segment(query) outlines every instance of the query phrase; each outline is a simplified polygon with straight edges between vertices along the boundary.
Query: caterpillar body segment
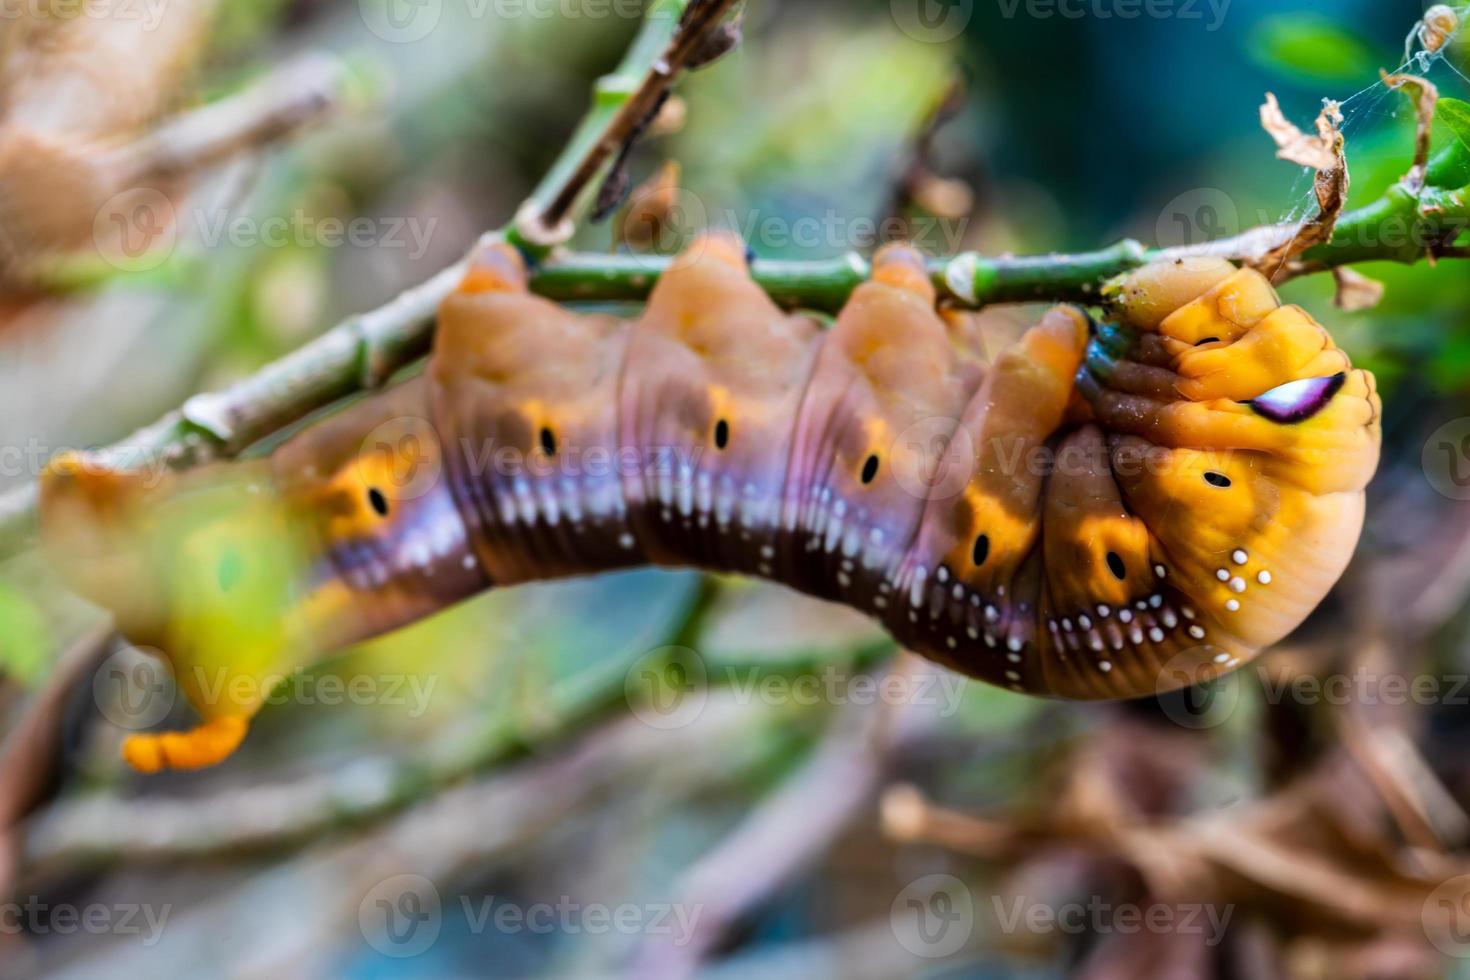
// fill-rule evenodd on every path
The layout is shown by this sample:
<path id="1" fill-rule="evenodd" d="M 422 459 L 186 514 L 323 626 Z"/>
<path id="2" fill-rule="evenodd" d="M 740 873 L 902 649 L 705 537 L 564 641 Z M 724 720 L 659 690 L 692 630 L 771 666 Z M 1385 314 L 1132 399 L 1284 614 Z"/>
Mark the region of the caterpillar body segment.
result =
<path id="1" fill-rule="evenodd" d="M 911 622 L 898 614 L 922 583 L 912 583 L 904 563 L 924 513 L 925 475 L 957 425 L 975 375 L 963 369 L 964 354 L 946 322 L 934 312 L 934 294 L 915 252 L 903 246 L 890 246 L 875 258 L 873 280 L 857 289 L 827 335 L 796 421 L 792 469 L 785 490 L 787 539 L 781 551 L 797 571 L 792 583 L 804 592 L 856 606 L 905 631 Z"/>
<path id="2" fill-rule="evenodd" d="M 784 493 L 793 461 L 798 417 L 822 348 L 823 335 L 814 319 L 782 312 L 748 276 L 743 242 L 729 237 L 711 235 L 688 252 L 658 282 L 640 319 L 629 328 L 629 348 L 620 375 L 616 409 L 623 493 L 633 521 L 633 537 L 651 562 L 672 566 L 697 566 L 788 580 L 795 572 L 794 560 L 782 549 Z"/>

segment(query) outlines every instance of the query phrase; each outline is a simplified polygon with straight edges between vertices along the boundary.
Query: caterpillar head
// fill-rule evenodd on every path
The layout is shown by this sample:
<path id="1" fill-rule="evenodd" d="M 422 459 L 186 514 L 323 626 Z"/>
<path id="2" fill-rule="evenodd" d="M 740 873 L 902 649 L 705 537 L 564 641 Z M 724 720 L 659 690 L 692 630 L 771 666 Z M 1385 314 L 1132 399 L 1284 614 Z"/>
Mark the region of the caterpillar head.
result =
<path id="1" fill-rule="evenodd" d="M 1136 560 L 1153 566 L 1164 579 L 1157 588 L 1192 613 L 1185 630 L 1155 649 L 1155 661 L 1091 689 L 1094 697 L 1124 686 L 1144 686 L 1143 694 L 1162 687 L 1155 667 L 1181 656 L 1180 682 L 1237 665 L 1290 632 L 1317 606 L 1345 569 L 1361 532 L 1365 486 L 1378 465 L 1381 408 L 1371 373 L 1354 368 L 1324 328 L 1298 307 L 1281 305 L 1268 281 L 1258 273 L 1212 258 L 1154 264 L 1124 277 L 1108 289 L 1109 317 L 1090 342 L 1077 384 L 1106 439 L 1104 462 L 1122 509 L 1148 533 Z M 1076 685 L 1077 671 L 1059 674 L 1063 688 Z M 1068 485 L 1064 476 L 1048 489 L 1053 495 Z M 1100 563 L 1088 573 L 1106 577 Z"/>
<path id="2" fill-rule="evenodd" d="M 916 574 L 910 609 L 889 622 L 930 655 L 983 679 L 1028 693 L 1085 699 L 1143 696 L 1198 682 L 1239 666 L 1295 628 L 1337 582 L 1356 544 L 1362 523 L 1364 488 L 1378 461 L 1379 406 L 1371 375 L 1354 369 L 1323 328 L 1297 307 L 1283 307 L 1261 275 L 1212 258 L 1151 265 L 1110 285 L 1104 322 L 1092 325 L 1077 309 L 1057 308 L 995 359 L 961 421 L 958 463 L 970 479 L 954 500 L 931 500 L 911 561 L 943 585 L 931 587 Z"/>

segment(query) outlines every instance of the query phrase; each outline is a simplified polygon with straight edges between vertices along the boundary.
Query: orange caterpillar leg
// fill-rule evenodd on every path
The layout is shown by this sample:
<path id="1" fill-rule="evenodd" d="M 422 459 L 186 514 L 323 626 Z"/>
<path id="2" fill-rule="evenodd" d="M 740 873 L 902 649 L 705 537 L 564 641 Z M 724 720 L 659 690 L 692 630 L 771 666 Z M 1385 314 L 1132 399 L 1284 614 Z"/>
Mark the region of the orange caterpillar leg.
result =
<path id="1" fill-rule="evenodd" d="M 164 770 L 193 770 L 215 765 L 230 757 L 239 747 L 248 731 L 249 721 L 245 716 L 228 716 L 211 720 L 188 732 L 173 732 L 130 736 L 125 742 L 122 751 L 124 759 L 135 769 L 144 773 L 154 773 Z"/>

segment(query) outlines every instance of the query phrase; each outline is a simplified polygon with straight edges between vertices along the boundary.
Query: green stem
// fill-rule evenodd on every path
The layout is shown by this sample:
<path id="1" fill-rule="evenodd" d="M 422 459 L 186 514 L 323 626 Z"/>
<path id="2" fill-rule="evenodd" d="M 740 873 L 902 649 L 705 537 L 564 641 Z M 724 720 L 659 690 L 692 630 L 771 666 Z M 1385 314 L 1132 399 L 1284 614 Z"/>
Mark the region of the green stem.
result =
<path id="1" fill-rule="evenodd" d="M 579 254 L 561 254 L 536 269 L 530 287 L 539 295 L 564 302 L 587 301 L 640 301 L 646 298 L 654 284 L 674 260 L 666 256 Z M 757 260 L 752 271 L 755 280 L 782 306 L 835 312 L 855 287 L 867 278 L 868 262 L 853 254 L 841 258 L 815 261 Z"/>
<path id="2" fill-rule="evenodd" d="M 1430 185 L 1418 193 L 1399 183 L 1377 201 L 1345 216 L 1338 224 L 1332 240 L 1305 253 L 1303 260 L 1329 268 L 1369 261 L 1392 261 L 1411 264 L 1445 246 L 1453 245 L 1470 224 L 1470 186 L 1448 191 Z"/>
<path id="3" fill-rule="evenodd" d="M 1098 252 L 1024 257 L 987 257 L 974 253 L 966 253 L 951 259 L 934 263 L 936 284 L 944 295 L 957 304 L 971 308 L 998 303 L 1046 301 L 1096 302 L 1102 284 L 1117 275 L 1147 263 L 1153 254 L 1137 241 L 1126 239 Z"/>
<path id="4" fill-rule="evenodd" d="M 996 303 L 1039 301 L 1094 302 L 1100 284 L 1115 275 L 1144 263 L 1150 254 L 1140 243 L 1129 240 L 1100 251 L 1082 254 L 987 258 L 971 252 L 951 259 L 935 259 L 930 262 L 931 275 L 940 294 L 963 306 L 975 307 Z M 537 294 L 562 302 L 589 301 L 640 301 L 646 298 L 658 278 L 674 260 L 664 256 L 565 254 L 556 257 L 537 269 L 530 285 Z M 827 312 L 837 312 L 855 288 L 868 277 L 869 263 L 854 252 L 838 258 L 819 260 L 757 260 L 751 269 L 753 278 L 780 306 Z"/>

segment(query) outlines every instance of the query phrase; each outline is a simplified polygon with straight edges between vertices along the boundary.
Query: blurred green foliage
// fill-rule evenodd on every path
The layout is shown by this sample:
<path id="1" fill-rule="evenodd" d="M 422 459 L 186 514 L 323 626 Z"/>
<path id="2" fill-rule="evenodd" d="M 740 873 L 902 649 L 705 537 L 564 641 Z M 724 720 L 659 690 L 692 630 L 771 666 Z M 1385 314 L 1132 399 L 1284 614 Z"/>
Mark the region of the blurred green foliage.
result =
<path id="1" fill-rule="evenodd" d="M 1372 75 L 1375 57 L 1367 44 L 1344 28 L 1341 22 L 1317 14 L 1297 12 L 1265 18 L 1255 29 L 1248 44 L 1253 57 L 1266 68 L 1310 82 L 1338 84 L 1350 84 Z"/>
<path id="2" fill-rule="evenodd" d="M 53 654 L 54 641 L 52 631 L 45 615 L 25 593 L 0 582 L 0 675 L 9 675 L 26 687 L 32 686 L 44 676 Z"/>

